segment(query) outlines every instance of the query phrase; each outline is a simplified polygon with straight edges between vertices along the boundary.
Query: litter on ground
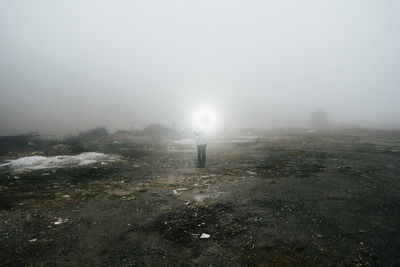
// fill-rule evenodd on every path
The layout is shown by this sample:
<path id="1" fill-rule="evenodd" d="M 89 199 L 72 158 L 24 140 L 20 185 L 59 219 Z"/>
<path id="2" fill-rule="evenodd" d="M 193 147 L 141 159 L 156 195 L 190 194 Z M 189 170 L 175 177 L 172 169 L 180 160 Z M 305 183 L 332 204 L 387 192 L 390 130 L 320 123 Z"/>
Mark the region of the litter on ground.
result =
<path id="1" fill-rule="evenodd" d="M 202 239 L 206 239 L 210 238 L 210 234 L 202 233 L 203 234 L 199 237 Z"/>

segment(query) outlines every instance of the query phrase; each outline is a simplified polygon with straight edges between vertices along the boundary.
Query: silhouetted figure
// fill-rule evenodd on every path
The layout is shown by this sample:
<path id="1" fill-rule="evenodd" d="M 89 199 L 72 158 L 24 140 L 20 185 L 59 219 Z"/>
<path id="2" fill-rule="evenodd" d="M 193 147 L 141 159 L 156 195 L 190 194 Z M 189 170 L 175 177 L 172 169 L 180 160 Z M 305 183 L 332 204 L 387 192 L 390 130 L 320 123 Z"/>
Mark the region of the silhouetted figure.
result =
<path id="1" fill-rule="evenodd" d="M 198 166 L 199 168 L 203 168 L 205 167 L 206 159 L 206 149 L 208 142 L 206 136 L 209 136 L 215 124 L 215 117 L 211 111 L 207 110 L 200 110 L 195 119 L 194 132 L 194 133 L 196 137 L 196 141 L 198 156 Z"/>
<path id="2" fill-rule="evenodd" d="M 203 133 L 199 132 L 194 132 L 196 136 L 196 141 L 198 156 L 198 166 L 199 168 L 203 168 L 205 167 L 206 159 L 206 153 L 207 141 Z"/>
<path id="3" fill-rule="evenodd" d="M 206 157 L 206 146 L 208 145 L 197 145 L 198 157 L 198 166 L 199 168 L 203 168 L 205 167 Z"/>

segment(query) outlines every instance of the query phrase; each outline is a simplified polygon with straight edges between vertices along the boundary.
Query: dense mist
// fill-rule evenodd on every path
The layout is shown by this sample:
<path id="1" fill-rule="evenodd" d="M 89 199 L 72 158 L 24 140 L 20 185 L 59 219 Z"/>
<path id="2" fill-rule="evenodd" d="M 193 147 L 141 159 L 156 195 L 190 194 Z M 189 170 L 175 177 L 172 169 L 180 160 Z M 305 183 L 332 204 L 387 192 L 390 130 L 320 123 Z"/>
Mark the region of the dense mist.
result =
<path id="1" fill-rule="evenodd" d="M 400 1 L 393 1 L 215 1 L 98 1 L 56 1 L 52 0 L 32 1 L 0 1 L 0 136 L 35 131 L 45 134 L 69 134 L 99 126 L 106 126 L 110 129 L 131 129 L 154 123 L 184 127 L 190 124 L 193 112 L 199 107 L 210 107 L 218 113 L 220 127 L 226 129 L 248 127 L 260 128 L 293 127 L 308 127 L 319 118 L 331 126 L 386 128 L 400 128 L 400 49 Z"/>

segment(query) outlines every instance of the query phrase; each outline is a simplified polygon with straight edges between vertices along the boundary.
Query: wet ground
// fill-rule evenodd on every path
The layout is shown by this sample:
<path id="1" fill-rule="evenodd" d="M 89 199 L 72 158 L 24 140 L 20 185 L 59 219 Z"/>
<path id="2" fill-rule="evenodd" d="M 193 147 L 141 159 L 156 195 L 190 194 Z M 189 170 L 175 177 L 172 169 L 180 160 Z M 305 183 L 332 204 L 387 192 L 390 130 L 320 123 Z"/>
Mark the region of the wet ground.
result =
<path id="1" fill-rule="evenodd" d="M 400 131 L 344 130 L 318 133 L 308 132 L 267 132 L 260 139 L 242 138 L 240 142 L 230 142 L 241 137 L 231 136 L 209 145 L 207 149 L 207 166 L 203 169 L 195 168 L 196 152 L 194 147 L 167 141 L 145 143 L 127 139 L 97 145 L 97 151 L 122 156 L 115 162 L 102 162 L 80 167 L 17 172 L 2 167 L 0 177 L 0 265 L 5 266 L 251 266 L 400 266 Z M 40 152 L 31 148 L 2 155 L 1 160 L 34 154 L 56 155 L 56 151 L 43 148 Z"/>

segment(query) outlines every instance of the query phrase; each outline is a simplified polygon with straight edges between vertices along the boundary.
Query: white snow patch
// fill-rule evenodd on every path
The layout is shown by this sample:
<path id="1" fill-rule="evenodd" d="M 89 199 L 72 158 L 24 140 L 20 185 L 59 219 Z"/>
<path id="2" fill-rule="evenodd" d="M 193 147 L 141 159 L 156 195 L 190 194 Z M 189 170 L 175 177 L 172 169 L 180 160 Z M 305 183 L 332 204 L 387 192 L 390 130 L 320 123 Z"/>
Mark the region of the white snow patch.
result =
<path id="1" fill-rule="evenodd" d="M 185 138 L 187 139 L 182 139 L 174 141 L 175 144 L 188 145 L 192 145 L 196 143 L 195 139 L 189 138 Z"/>
<path id="2" fill-rule="evenodd" d="M 116 158 L 106 154 L 95 152 L 87 152 L 74 156 L 63 155 L 50 157 L 37 156 L 23 157 L 9 162 L 1 165 L 0 166 L 7 166 L 15 170 L 21 171 L 28 170 L 36 170 L 50 168 L 58 168 L 78 166 L 86 165 L 95 163 L 99 161 L 112 161 Z"/>

